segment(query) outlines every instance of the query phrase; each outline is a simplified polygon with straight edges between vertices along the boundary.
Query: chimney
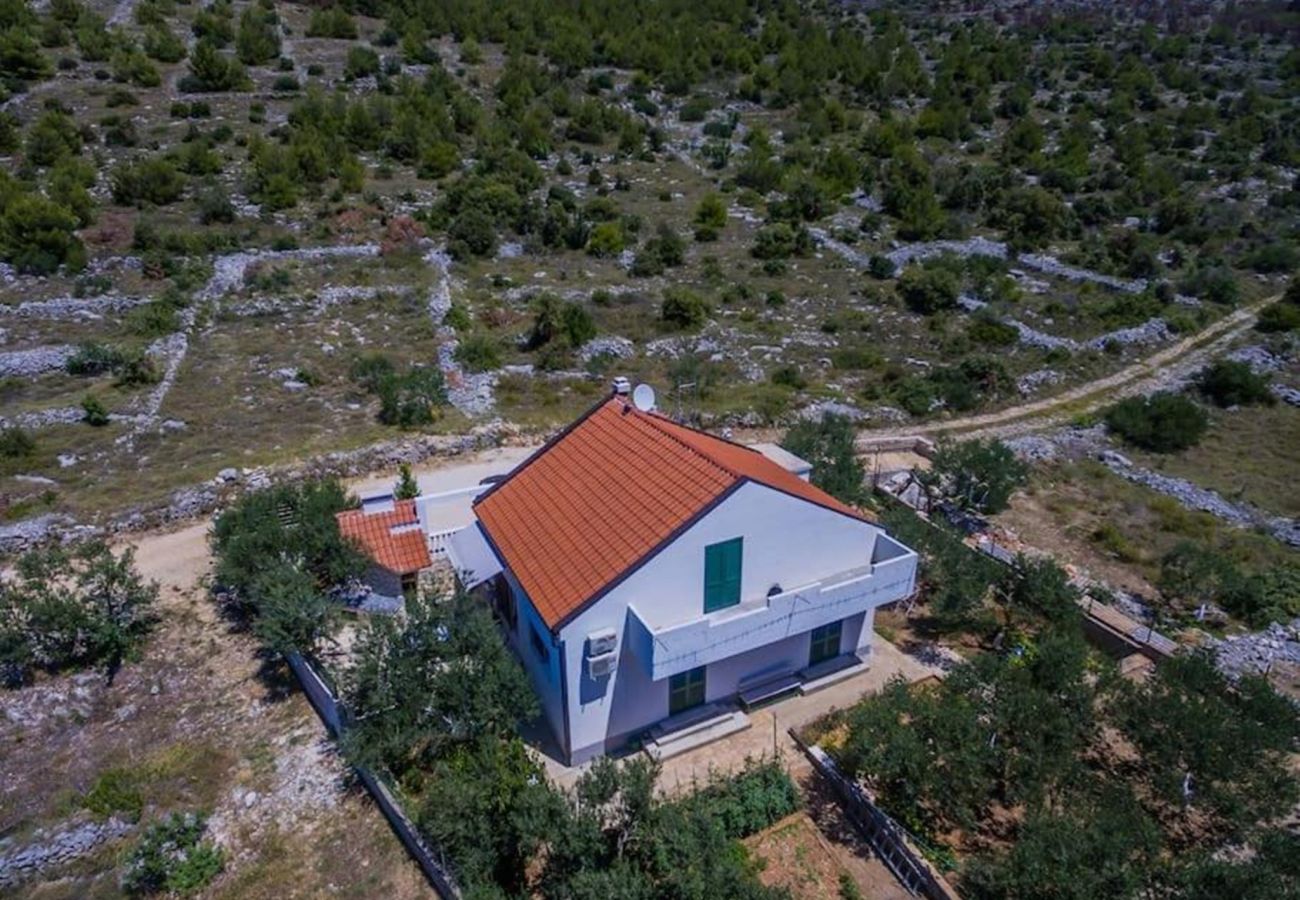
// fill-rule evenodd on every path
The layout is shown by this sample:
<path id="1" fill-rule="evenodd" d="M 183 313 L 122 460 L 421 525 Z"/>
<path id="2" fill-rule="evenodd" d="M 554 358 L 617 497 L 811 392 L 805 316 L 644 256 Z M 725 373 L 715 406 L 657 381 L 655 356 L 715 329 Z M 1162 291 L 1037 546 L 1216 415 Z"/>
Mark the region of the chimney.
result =
<path id="1" fill-rule="evenodd" d="M 623 376 L 619 376 L 614 378 L 612 386 L 615 395 L 626 397 L 631 393 L 631 384 L 628 378 Z"/>

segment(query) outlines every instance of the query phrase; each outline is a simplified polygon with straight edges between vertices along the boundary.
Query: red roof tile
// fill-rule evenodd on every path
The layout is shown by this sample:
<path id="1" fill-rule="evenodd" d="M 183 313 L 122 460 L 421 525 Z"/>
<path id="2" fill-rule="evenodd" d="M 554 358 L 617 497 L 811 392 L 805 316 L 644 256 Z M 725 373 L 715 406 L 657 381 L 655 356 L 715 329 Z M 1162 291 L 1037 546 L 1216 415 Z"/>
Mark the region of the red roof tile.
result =
<path id="1" fill-rule="evenodd" d="M 677 424 L 658 414 L 641 412 L 617 397 L 604 401 L 475 502 L 476 515 L 495 548 L 525 590 L 549 628 L 555 629 L 734 487 L 748 479 L 853 517 L 864 516 L 752 449 Z"/>
<path id="2" fill-rule="evenodd" d="M 393 510 L 368 513 L 359 509 L 340 511 L 336 516 L 342 535 L 357 542 L 366 553 L 382 567 L 399 575 L 417 572 L 431 565 L 427 539 L 418 522 L 413 500 L 395 501 Z"/>

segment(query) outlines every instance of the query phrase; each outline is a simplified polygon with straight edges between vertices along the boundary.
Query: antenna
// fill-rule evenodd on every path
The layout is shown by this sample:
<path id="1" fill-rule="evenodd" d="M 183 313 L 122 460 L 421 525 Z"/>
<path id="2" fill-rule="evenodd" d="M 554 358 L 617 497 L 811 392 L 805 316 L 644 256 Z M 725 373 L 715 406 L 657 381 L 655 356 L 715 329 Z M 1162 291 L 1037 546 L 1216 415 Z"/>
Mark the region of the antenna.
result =
<path id="1" fill-rule="evenodd" d="M 654 410 L 656 401 L 654 389 L 650 385 L 642 383 L 637 385 L 634 390 L 632 396 L 633 403 L 636 408 L 643 412 L 648 412 Z"/>

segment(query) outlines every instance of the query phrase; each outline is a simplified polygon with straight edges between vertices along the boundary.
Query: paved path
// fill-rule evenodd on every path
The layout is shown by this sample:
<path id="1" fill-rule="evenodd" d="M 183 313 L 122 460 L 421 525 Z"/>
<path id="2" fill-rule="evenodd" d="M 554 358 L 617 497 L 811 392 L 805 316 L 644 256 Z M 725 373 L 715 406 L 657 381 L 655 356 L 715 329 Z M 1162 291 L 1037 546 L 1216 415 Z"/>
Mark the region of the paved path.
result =
<path id="1" fill-rule="evenodd" d="M 796 779 L 811 771 L 811 767 L 789 736 L 789 729 L 802 727 L 834 710 L 850 707 L 864 697 L 879 692 L 890 679 L 899 674 L 911 682 L 942 675 L 942 670 L 925 664 L 908 655 L 876 633 L 874 641 L 870 668 L 809 695 L 794 695 L 747 713 L 752 727 L 666 760 L 663 764 L 659 784 L 666 793 L 689 790 L 693 782 L 706 780 L 710 772 L 727 773 L 739 770 L 748 760 L 777 755 Z M 557 786 L 569 787 L 588 766 L 567 767 L 550 756 L 542 756 L 548 774 Z"/>

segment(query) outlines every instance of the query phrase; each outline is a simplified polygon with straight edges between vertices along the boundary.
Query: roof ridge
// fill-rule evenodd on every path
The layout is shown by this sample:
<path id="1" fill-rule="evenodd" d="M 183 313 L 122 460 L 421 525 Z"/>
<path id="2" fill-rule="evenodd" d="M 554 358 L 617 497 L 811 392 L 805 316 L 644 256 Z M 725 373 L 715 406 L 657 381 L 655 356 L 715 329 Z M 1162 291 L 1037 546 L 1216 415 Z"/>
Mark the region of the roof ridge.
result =
<path id="1" fill-rule="evenodd" d="M 749 477 L 710 454 L 692 445 L 667 428 L 661 427 L 660 420 L 708 437 L 715 437 L 705 432 L 679 424 L 661 415 L 651 412 L 643 412 L 630 405 L 626 409 L 641 417 L 659 433 L 667 437 L 690 452 L 704 459 L 716 467 L 722 470 L 735 479 L 745 479 Z"/>

